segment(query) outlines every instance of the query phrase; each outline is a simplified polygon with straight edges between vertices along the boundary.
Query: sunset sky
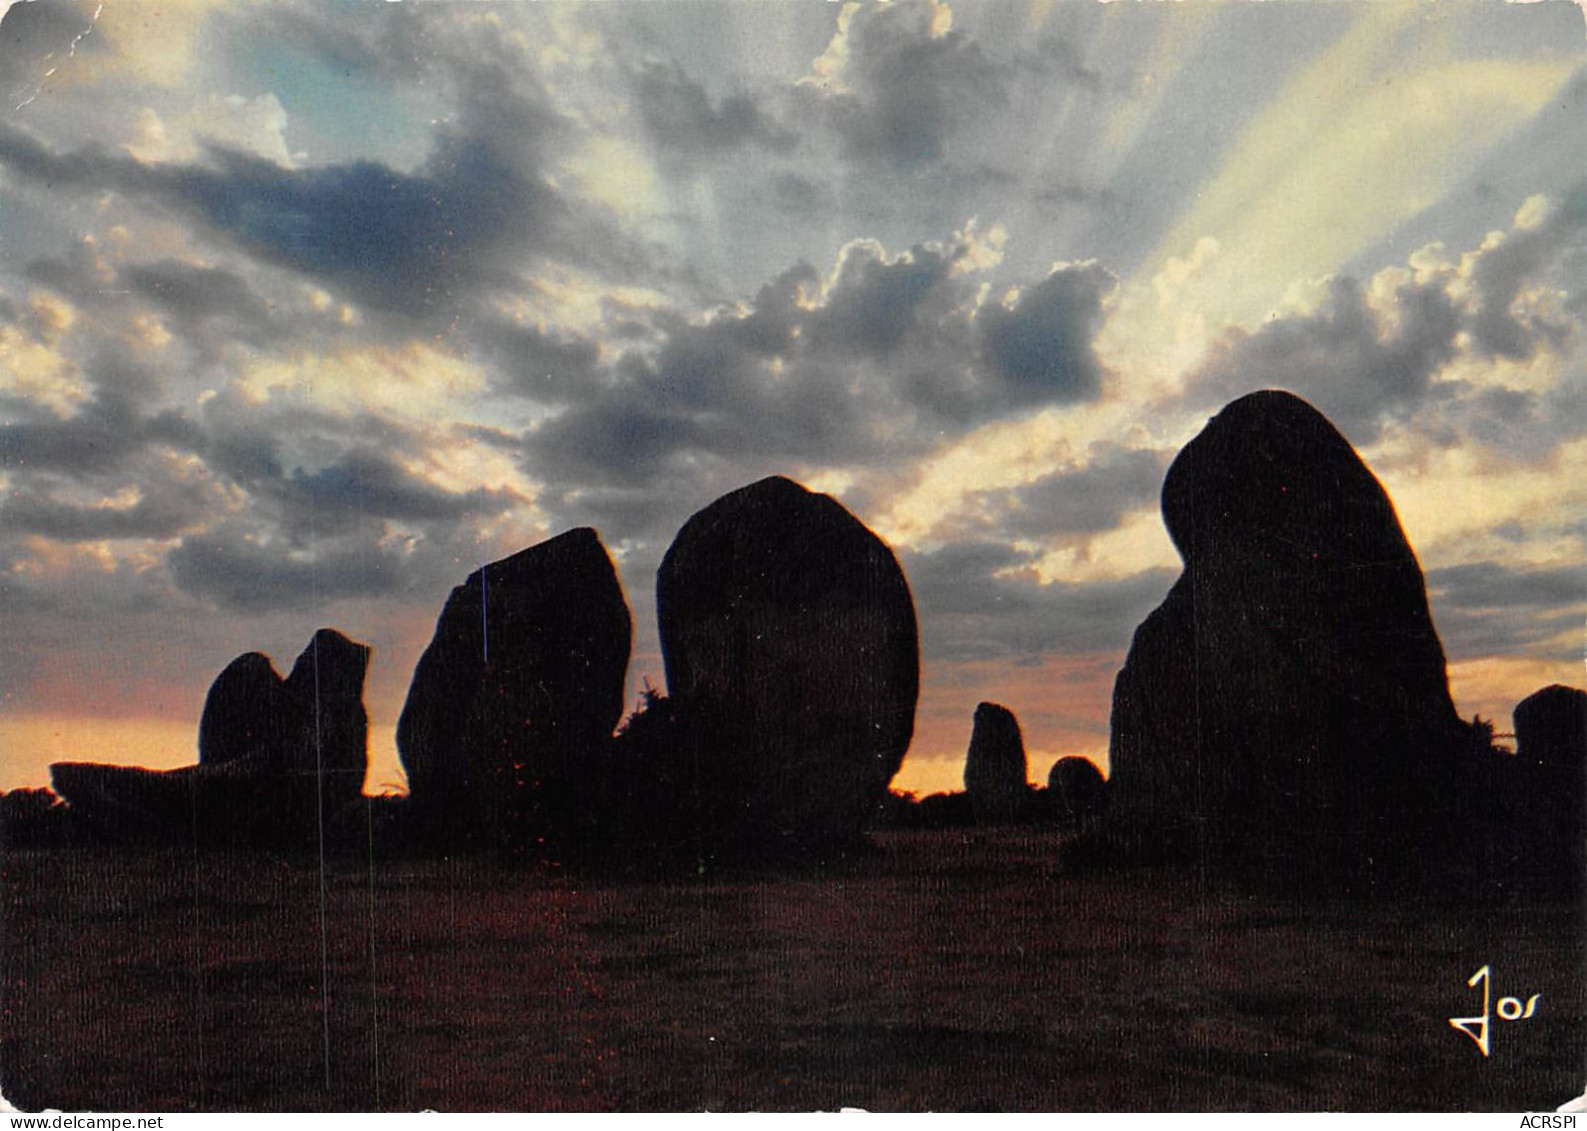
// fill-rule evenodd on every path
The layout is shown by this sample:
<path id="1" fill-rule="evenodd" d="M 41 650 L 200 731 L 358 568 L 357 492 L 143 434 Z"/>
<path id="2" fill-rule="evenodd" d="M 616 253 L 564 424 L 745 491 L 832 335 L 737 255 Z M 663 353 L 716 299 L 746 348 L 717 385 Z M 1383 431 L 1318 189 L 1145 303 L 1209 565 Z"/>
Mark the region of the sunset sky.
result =
<path id="1" fill-rule="evenodd" d="M 52 759 L 188 764 L 207 685 L 235 654 L 261 649 L 285 671 L 320 624 L 375 646 L 369 686 L 374 791 L 400 780 L 391 731 L 446 592 L 481 564 L 573 526 L 594 525 L 615 556 L 637 623 L 630 689 L 664 684 L 652 613 L 655 568 L 682 520 L 728 490 L 778 472 L 835 495 L 895 547 L 915 592 L 922 633 L 923 696 L 900 787 L 957 787 L 976 702 L 1004 702 L 1021 718 L 1037 782 L 1060 754 L 1106 755 L 1110 687 L 1135 629 L 1179 572 L 1156 505 L 1166 463 L 1223 403 L 1255 388 L 1285 387 L 1311 400 L 1354 442 L 1391 494 L 1425 569 L 1458 709 L 1509 725 L 1512 704 L 1550 681 L 1581 686 L 1587 587 L 1587 25 L 1573 3 L 1072 2 L 359 4 L 37 0 L 10 8 L 0 33 L 0 481 L 0 788 L 45 784 Z"/>

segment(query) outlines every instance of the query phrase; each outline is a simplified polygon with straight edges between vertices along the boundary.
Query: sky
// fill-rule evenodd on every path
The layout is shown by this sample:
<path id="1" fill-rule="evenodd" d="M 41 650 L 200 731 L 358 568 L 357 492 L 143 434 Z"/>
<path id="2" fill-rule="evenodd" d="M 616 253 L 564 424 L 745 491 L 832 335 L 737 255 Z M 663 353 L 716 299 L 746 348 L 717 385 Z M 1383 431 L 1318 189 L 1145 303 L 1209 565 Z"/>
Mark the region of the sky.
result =
<path id="1" fill-rule="evenodd" d="M 654 570 L 683 520 L 729 490 L 780 473 L 835 496 L 891 544 L 913 587 L 921 627 L 923 694 L 900 789 L 958 788 L 975 704 L 1000 701 L 1021 718 L 1034 782 L 1063 754 L 1106 760 L 1111 686 L 1134 631 L 1179 573 L 1157 504 L 1166 464 L 1224 403 L 1256 388 L 1288 388 L 1338 425 L 1388 489 L 1424 568 L 1459 710 L 1510 728 L 1510 707 L 1546 683 L 1582 684 L 1587 598 L 1587 24 L 1575 4 L 1023 0 L 390 4 L 36 0 L 9 8 L 0 34 L 0 658 L 0 788 L 44 784 L 53 759 L 187 765 L 208 683 L 238 653 L 264 650 L 284 672 L 321 624 L 370 644 L 371 792 L 401 783 L 392 735 L 413 669 L 449 590 L 481 564 L 573 527 L 594 526 L 613 553 L 636 623 L 629 697 L 665 684 L 654 622 Z"/>

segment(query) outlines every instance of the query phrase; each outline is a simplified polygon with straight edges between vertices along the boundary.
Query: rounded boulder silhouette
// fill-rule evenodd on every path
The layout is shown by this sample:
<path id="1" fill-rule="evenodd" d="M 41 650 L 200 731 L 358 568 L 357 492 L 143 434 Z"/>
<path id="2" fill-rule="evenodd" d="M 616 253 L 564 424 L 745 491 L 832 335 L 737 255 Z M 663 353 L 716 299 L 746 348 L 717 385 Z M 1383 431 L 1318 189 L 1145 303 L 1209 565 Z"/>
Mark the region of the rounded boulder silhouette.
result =
<path id="1" fill-rule="evenodd" d="M 773 476 L 726 495 L 687 520 L 661 564 L 657 586 L 658 621 L 668 686 L 685 740 L 698 760 L 698 787 L 706 801 L 700 823 L 710 835 L 772 848 L 825 849 L 854 841 L 898 769 L 912 736 L 919 685 L 918 635 L 912 596 L 892 550 L 838 502 L 784 478 Z"/>

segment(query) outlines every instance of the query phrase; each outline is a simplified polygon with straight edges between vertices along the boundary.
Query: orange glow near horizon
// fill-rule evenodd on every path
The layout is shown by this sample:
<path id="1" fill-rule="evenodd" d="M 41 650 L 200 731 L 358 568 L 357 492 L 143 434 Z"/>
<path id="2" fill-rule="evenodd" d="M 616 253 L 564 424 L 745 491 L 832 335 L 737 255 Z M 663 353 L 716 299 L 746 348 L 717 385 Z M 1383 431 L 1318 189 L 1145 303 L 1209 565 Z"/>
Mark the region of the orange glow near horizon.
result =
<path id="1" fill-rule="evenodd" d="M 49 785 L 49 765 L 55 762 L 98 762 L 132 765 L 161 770 L 174 769 L 197 762 L 196 722 L 179 722 L 161 718 L 104 718 L 84 716 L 14 716 L 0 719 L 0 789 L 36 788 Z"/>
<path id="2" fill-rule="evenodd" d="M 0 719 L 0 791 L 49 786 L 49 766 L 56 762 L 98 762 L 167 771 L 197 762 L 197 720 L 126 717 L 14 716 Z M 405 790 L 405 779 L 397 753 L 394 726 L 371 725 L 369 737 L 369 767 L 364 790 L 373 795 Z"/>
<path id="3" fill-rule="evenodd" d="M 1522 700 L 1536 691 L 1553 684 L 1581 687 L 1587 684 L 1581 663 L 1542 660 L 1516 656 L 1499 656 L 1467 661 L 1451 662 L 1448 666 L 1450 685 L 1458 712 L 1467 720 L 1476 715 L 1493 722 L 1500 733 L 1513 731 L 1512 710 Z"/>
<path id="4" fill-rule="evenodd" d="M 31 716 L 0 719 L 0 790 L 48 787 L 50 763 L 68 761 L 105 762 L 167 771 L 196 763 L 196 722 L 148 718 L 113 718 Z M 920 734 L 893 783 L 894 789 L 925 794 L 962 789 L 963 755 L 968 739 L 968 721 L 963 736 L 944 736 L 948 741 L 931 744 Z M 375 795 L 406 791 L 406 781 L 396 746 L 394 725 L 371 725 L 369 739 L 369 766 L 364 792 Z M 1061 754 L 1031 749 L 1029 761 L 1034 784 L 1044 784 L 1047 771 Z M 1105 754 L 1081 751 L 1106 768 Z"/>
<path id="5" fill-rule="evenodd" d="M 991 663 L 948 665 L 938 674 L 926 673 L 914 739 L 891 788 L 921 795 L 960 790 L 975 705 L 984 699 L 1005 704 L 1018 715 L 1027 745 L 1030 783 L 1043 786 L 1053 763 L 1065 756 L 1084 756 L 1109 773 L 1107 723 L 1113 677 L 1121 661 L 1101 656 L 1051 660 L 1027 667 L 1001 668 Z M 48 786 L 50 763 L 64 761 L 106 762 L 165 770 L 193 764 L 197 759 L 197 719 L 47 715 L 0 716 L 0 791 Z M 1555 682 L 1578 687 L 1583 681 L 1579 664 L 1518 657 L 1493 657 L 1449 663 L 1450 686 L 1460 715 L 1492 720 L 1500 732 L 1512 731 L 1511 709 L 1531 692 Z M 373 795 L 405 791 L 406 781 L 396 746 L 394 724 L 376 723 L 370 726 L 366 792 Z"/>

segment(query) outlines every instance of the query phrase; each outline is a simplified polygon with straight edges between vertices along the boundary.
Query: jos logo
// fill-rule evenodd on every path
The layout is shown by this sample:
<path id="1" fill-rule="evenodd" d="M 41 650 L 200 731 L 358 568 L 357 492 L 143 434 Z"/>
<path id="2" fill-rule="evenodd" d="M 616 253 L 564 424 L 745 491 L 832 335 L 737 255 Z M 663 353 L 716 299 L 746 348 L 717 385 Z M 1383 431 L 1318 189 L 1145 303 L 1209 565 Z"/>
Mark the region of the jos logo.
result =
<path id="1" fill-rule="evenodd" d="M 1485 964 L 1468 981 L 1468 986 L 1475 987 L 1479 981 L 1483 984 L 1483 1009 L 1480 1015 L 1472 1017 L 1448 1018 L 1450 1026 L 1464 1033 L 1476 1043 L 1484 1057 L 1490 1056 L 1490 1021 L 1495 1010 L 1500 1021 L 1512 1022 L 1532 1018 L 1542 994 L 1533 994 L 1523 1003 L 1517 996 L 1500 997 L 1495 1007 L 1491 1000 L 1492 982 L 1490 966 Z"/>

